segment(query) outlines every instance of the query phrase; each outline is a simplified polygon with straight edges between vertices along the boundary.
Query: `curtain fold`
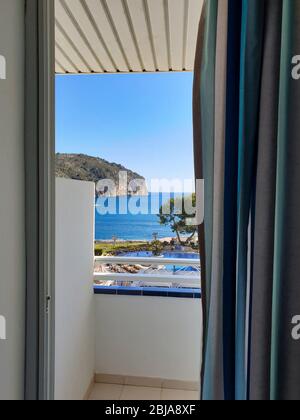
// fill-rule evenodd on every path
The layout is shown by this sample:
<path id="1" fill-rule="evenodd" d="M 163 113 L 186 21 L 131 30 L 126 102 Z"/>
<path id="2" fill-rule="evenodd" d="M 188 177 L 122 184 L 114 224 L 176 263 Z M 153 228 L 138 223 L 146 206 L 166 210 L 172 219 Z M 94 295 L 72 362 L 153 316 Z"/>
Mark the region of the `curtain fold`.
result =
<path id="1" fill-rule="evenodd" d="M 193 97 L 193 114 L 194 148 L 194 157 L 195 175 L 196 179 L 204 179 L 202 139 L 201 103 L 200 92 L 201 78 L 202 74 L 201 73 L 202 54 L 204 42 L 204 36 L 206 21 L 205 8 L 201 16 L 198 33 L 194 72 Z M 201 289 L 202 302 L 203 337 L 206 337 L 207 325 L 207 303 L 206 289 L 207 291 L 206 282 L 206 262 L 205 239 L 205 235 L 204 224 L 201 224 L 198 229 L 199 244 L 201 259 L 201 278 L 202 290 Z M 201 382 L 203 385 L 205 368 L 205 338 L 202 341 L 202 355 Z"/>
<path id="2" fill-rule="evenodd" d="M 202 380 L 202 396 L 204 400 L 239 400 L 300 399 L 300 343 L 292 338 L 292 318 L 300 313 L 300 218 L 300 143 L 297 138 L 300 126 L 298 112 L 300 101 L 300 81 L 292 79 L 292 57 L 300 54 L 300 2 L 296 0 L 206 0 L 200 25 L 195 66 L 194 100 L 195 158 L 197 179 L 201 174 L 205 181 L 205 223 L 200 229 L 201 235 L 202 279 L 204 322 L 204 348 Z"/>
<path id="3" fill-rule="evenodd" d="M 208 112 L 210 112 L 210 126 L 215 130 L 207 133 L 207 138 L 214 137 L 214 142 L 208 142 L 207 153 L 210 157 L 209 162 L 207 161 L 208 166 L 214 180 L 214 185 L 207 185 L 210 196 L 210 200 L 206 209 L 211 212 L 212 224 L 208 228 L 206 232 L 206 236 L 210 241 L 209 247 L 206 255 L 210 257 L 208 270 L 211 274 L 210 290 L 209 297 L 208 328 L 206 352 L 206 358 L 207 368 L 205 374 L 205 379 L 203 389 L 203 395 L 206 399 L 210 399 L 210 395 L 214 395 L 216 399 L 221 400 L 225 397 L 222 385 L 223 380 L 222 369 L 222 306 L 222 282 L 218 281 L 222 275 L 222 242 L 223 222 L 222 213 L 219 212 L 220 200 L 224 185 L 222 185 L 223 174 L 222 167 L 223 148 L 225 143 L 224 138 L 224 111 L 225 103 L 224 99 L 226 72 L 226 56 L 223 52 L 226 46 L 227 28 L 227 0 L 225 0 L 221 3 L 215 2 L 208 16 L 216 27 L 216 36 L 207 47 L 208 54 L 212 47 L 216 50 L 215 61 L 207 70 L 211 87 L 210 99 L 212 107 Z M 219 343 L 218 349 L 211 358 L 211 351 L 215 342 Z M 215 166 L 219 168 L 219 171 L 214 171 Z M 214 380 L 217 375 L 219 380 Z"/>
<path id="4" fill-rule="evenodd" d="M 280 84 L 278 152 L 277 169 L 277 186 L 275 232 L 274 294 L 273 299 L 273 328 L 272 353 L 271 399 L 300 400 L 300 342 L 292 339 L 290 327 L 293 317 L 300 314 L 300 283 L 299 279 L 300 267 L 300 193 L 300 148 L 299 135 L 300 123 L 299 119 L 300 87 L 299 81 L 291 77 L 291 67 L 292 56 L 299 55 L 300 47 L 300 4 L 298 0 L 283 0 L 283 11 L 282 48 Z"/>
<path id="5" fill-rule="evenodd" d="M 250 350 L 251 356 L 249 366 L 249 395 L 251 400 L 267 400 L 270 396 L 270 376 L 271 362 L 270 358 L 271 348 L 272 316 L 272 299 L 274 252 L 275 209 L 276 189 L 276 174 L 279 98 L 280 62 L 280 52 L 282 20 L 282 0 L 266 0 L 266 16 L 262 73 L 258 143 L 257 170 L 255 205 L 256 218 L 254 230 L 253 273 L 252 296 L 256 296 L 252 302 L 251 325 L 251 341 Z M 263 318 L 264 322 L 260 322 Z"/>
<path id="6" fill-rule="evenodd" d="M 238 110 L 240 105 L 240 58 L 241 40 L 242 4 L 240 0 L 229 0 L 228 7 L 228 31 L 227 54 L 227 81 L 226 104 L 226 125 L 224 183 L 224 197 L 223 208 L 219 209 L 224 211 L 224 243 L 223 266 L 223 334 L 224 387 L 225 399 L 232 400 L 235 398 L 235 352 L 236 348 L 235 331 L 236 313 L 235 309 L 236 305 L 236 263 L 237 241 L 237 202 L 238 168 L 239 112 L 231 112 L 234 109 Z"/>
<path id="7" fill-rule="evenodd" d="M 240 85 L 239 134 L 239 160 L 238 183 L 238 222 L 237 245 L 237 303 L 236 326 L 236 398 L 242 400 L 246 399 L 247 385 L 247 369 L 246 365 L 247 359 L 247 338 L 246 334 L 247 304 L 247 290 L 249 286 L 248 241 L 251 204 L 255 177 L 255 158 L 257 147 L 258 122 L 262 53 L 265 0 L 243 0 L 242 7 L 241 58 Z"/>
<path id="8" fill-rule="evenodd" d="M 218 0 L 211 0 L 206 6 L 204 10 L 205 19 L 204 34 L 204 39 L 202 51 L 202 59 L 200 71 L 201 75 L 200 82 L 200 92 L 204 92 L 199 96 L 200 102 L 201 124 L 202 138 L 201 136 L 203 153 L 206 157 L 203 161 L 203 173 L 209 174 L 210 179 L 214 180 L 214 150 L 215 122 L 214 118 L 215 112 L 215 85 L 217 22 L 218 12 Z M 211 359 L 210 354 L 210 344 L 212 340 L 211 335 L 214 329 L 209 327 L 213 321 L 211 319 L 211 312 L 212 306 L 210 305 L 212 289 L 211 287 L 212 265 L 213 220 L 213 180 L 212 183 L 206 183 L 205 186 L 205 214 L 210 215 L 207 222 L 204 226 L 205 240 L 205 259 L 206 287 L 205 295 L 206 301 L 206 311 L 205 318 L 206 324 L 204 330 L 205 336 L 203 362 L 205 366 L 202 390 L 203 398 L 209 399 L 209 395 L 214 392 L 218 393 L 216 389 L 217 384 L 214 381 L 214 364 Z"/>

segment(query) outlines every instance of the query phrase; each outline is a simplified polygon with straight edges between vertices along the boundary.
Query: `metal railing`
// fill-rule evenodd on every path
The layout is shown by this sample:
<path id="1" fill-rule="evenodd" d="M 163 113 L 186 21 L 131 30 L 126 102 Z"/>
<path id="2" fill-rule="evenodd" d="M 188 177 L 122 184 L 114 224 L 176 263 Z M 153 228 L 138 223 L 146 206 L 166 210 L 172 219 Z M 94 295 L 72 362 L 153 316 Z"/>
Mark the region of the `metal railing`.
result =
<path id="1" fill-rule="evenodd" d="M 193 288 L 200 288 L 201 272 L 200 263 L 200 259 L 165 258 L 161 257 L 95 257 L 95 265 L 102 266 L 102 272 L 94 272 L 94 280 L 99 283 L 110 282 L 120 283 L 125 282 L 131 283 L 137 286 L 157 286 Z M 110 268 L 106 269 L 105 266 L 113 267 L 118 265 L 123 266 L 139 266 L 138 272 L 134 274 L 127 272 L 113 272 Z M 185 271 L 188 266 L 194 269 L 190 271 Z"/>

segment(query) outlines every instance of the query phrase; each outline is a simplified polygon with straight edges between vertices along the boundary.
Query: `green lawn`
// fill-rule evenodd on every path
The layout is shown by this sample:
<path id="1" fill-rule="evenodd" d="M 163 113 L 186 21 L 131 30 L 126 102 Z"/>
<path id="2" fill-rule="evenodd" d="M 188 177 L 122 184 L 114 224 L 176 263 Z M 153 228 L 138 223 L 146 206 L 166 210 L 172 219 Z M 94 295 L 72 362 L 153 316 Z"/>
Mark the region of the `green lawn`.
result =
<path id="1" fill-rule="evenodd" d="M 95 246 L 95 255 L 98 256 L 113 255 L 118 254 L 124 252 L 131 252 L 148 251 L 152 251 L 152 245 L 149 241 L 149 243 L 145 242 L 121 242 L 123 243 L 118 243 L 114 246 L 113 244 L 109 243 L 96 243 Z"/>
<path id="2" fill-rule="evenodd" d="M 118 242 L 115 246 L 111 243 L 103 242 L 95 242 L 95 256 L 111 256 L 118 255 L 121 253 L 135 252 L 146 251 L 153 252 L 155 256 L 160 254 L 163 250 L 174 250 L 173 246 L 168 243 L 164 243 L 157 241 L 148 242 L 144 241 L 138 242 Z M 191 244 L 190 249 L 187 250 L 187 252 L 195 251 L 199 251 L 198 244 Z"/>

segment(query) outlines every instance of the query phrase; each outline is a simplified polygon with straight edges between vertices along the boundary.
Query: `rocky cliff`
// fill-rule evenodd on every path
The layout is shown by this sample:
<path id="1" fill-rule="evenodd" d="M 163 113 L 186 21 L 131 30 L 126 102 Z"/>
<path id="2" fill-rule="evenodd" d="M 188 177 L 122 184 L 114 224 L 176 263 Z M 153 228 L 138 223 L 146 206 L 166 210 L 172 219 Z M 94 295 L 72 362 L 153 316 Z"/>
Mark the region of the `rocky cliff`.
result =
<path id="1" fill-rule="evenodd" d="M 129 195 L 148 195 L 145 179 L 140 175 L 118 164 L 109 162 L 100 158 L 79 154 L 56 154 L 56 177 L 93 182 L 97 185 L 100 180 L 112 180 L 116 187 L 115 193 L 111 191 L 108 195 L 116 195 L 120 196 Z M 98 195 L 104 194 L 108 190 L 102 186 L 98 192 Z M 122 181 L 120 183 L 120 173 L 123 173 Z M 124 174 L 126 171 L 127 181 L 124 179 Z M 140 180 L 137 182 L 134 180 Z"/>

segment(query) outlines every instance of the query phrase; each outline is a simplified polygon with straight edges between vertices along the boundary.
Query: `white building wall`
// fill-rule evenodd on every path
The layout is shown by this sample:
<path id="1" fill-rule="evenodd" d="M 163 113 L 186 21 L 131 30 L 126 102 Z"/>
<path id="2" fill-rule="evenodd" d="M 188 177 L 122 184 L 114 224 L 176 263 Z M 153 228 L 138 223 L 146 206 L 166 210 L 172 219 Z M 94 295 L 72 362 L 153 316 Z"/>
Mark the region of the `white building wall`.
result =
<path id="1" fill-rule="evenodd" d="M 86 393 L 93 378 L 95 369 L 95 308 L 93 291 L 94 225 L 94 206 L 95 188 L 94 183 L 57 179 L 56 184 L 56 302 L 56 329 L 55 338 L 56 342 L 55 361 L 55 400 L 82 400 Z"/>
<path id="2" fill-rule="evenodd" d="M 0 400 L 21 400 L 24 396 L 25 307 L 25 205 L 24 188 L 25 184 L 24 153 L 24 13 L 24 0 L 0 0 L 0 195 L 0 308 L 1 326 L 6 325 L 6 340 L 0 339 Z"/>
<path id="3" fill-rule="evenodd" d="M 200 353 L 202 321 L 201 300 L 197 299 L 188 299 L 157 297 L 96 295 L 96 373 L 101 374 L 106 374 L 175 380 L 195 382 L 200 381 Z"/>

